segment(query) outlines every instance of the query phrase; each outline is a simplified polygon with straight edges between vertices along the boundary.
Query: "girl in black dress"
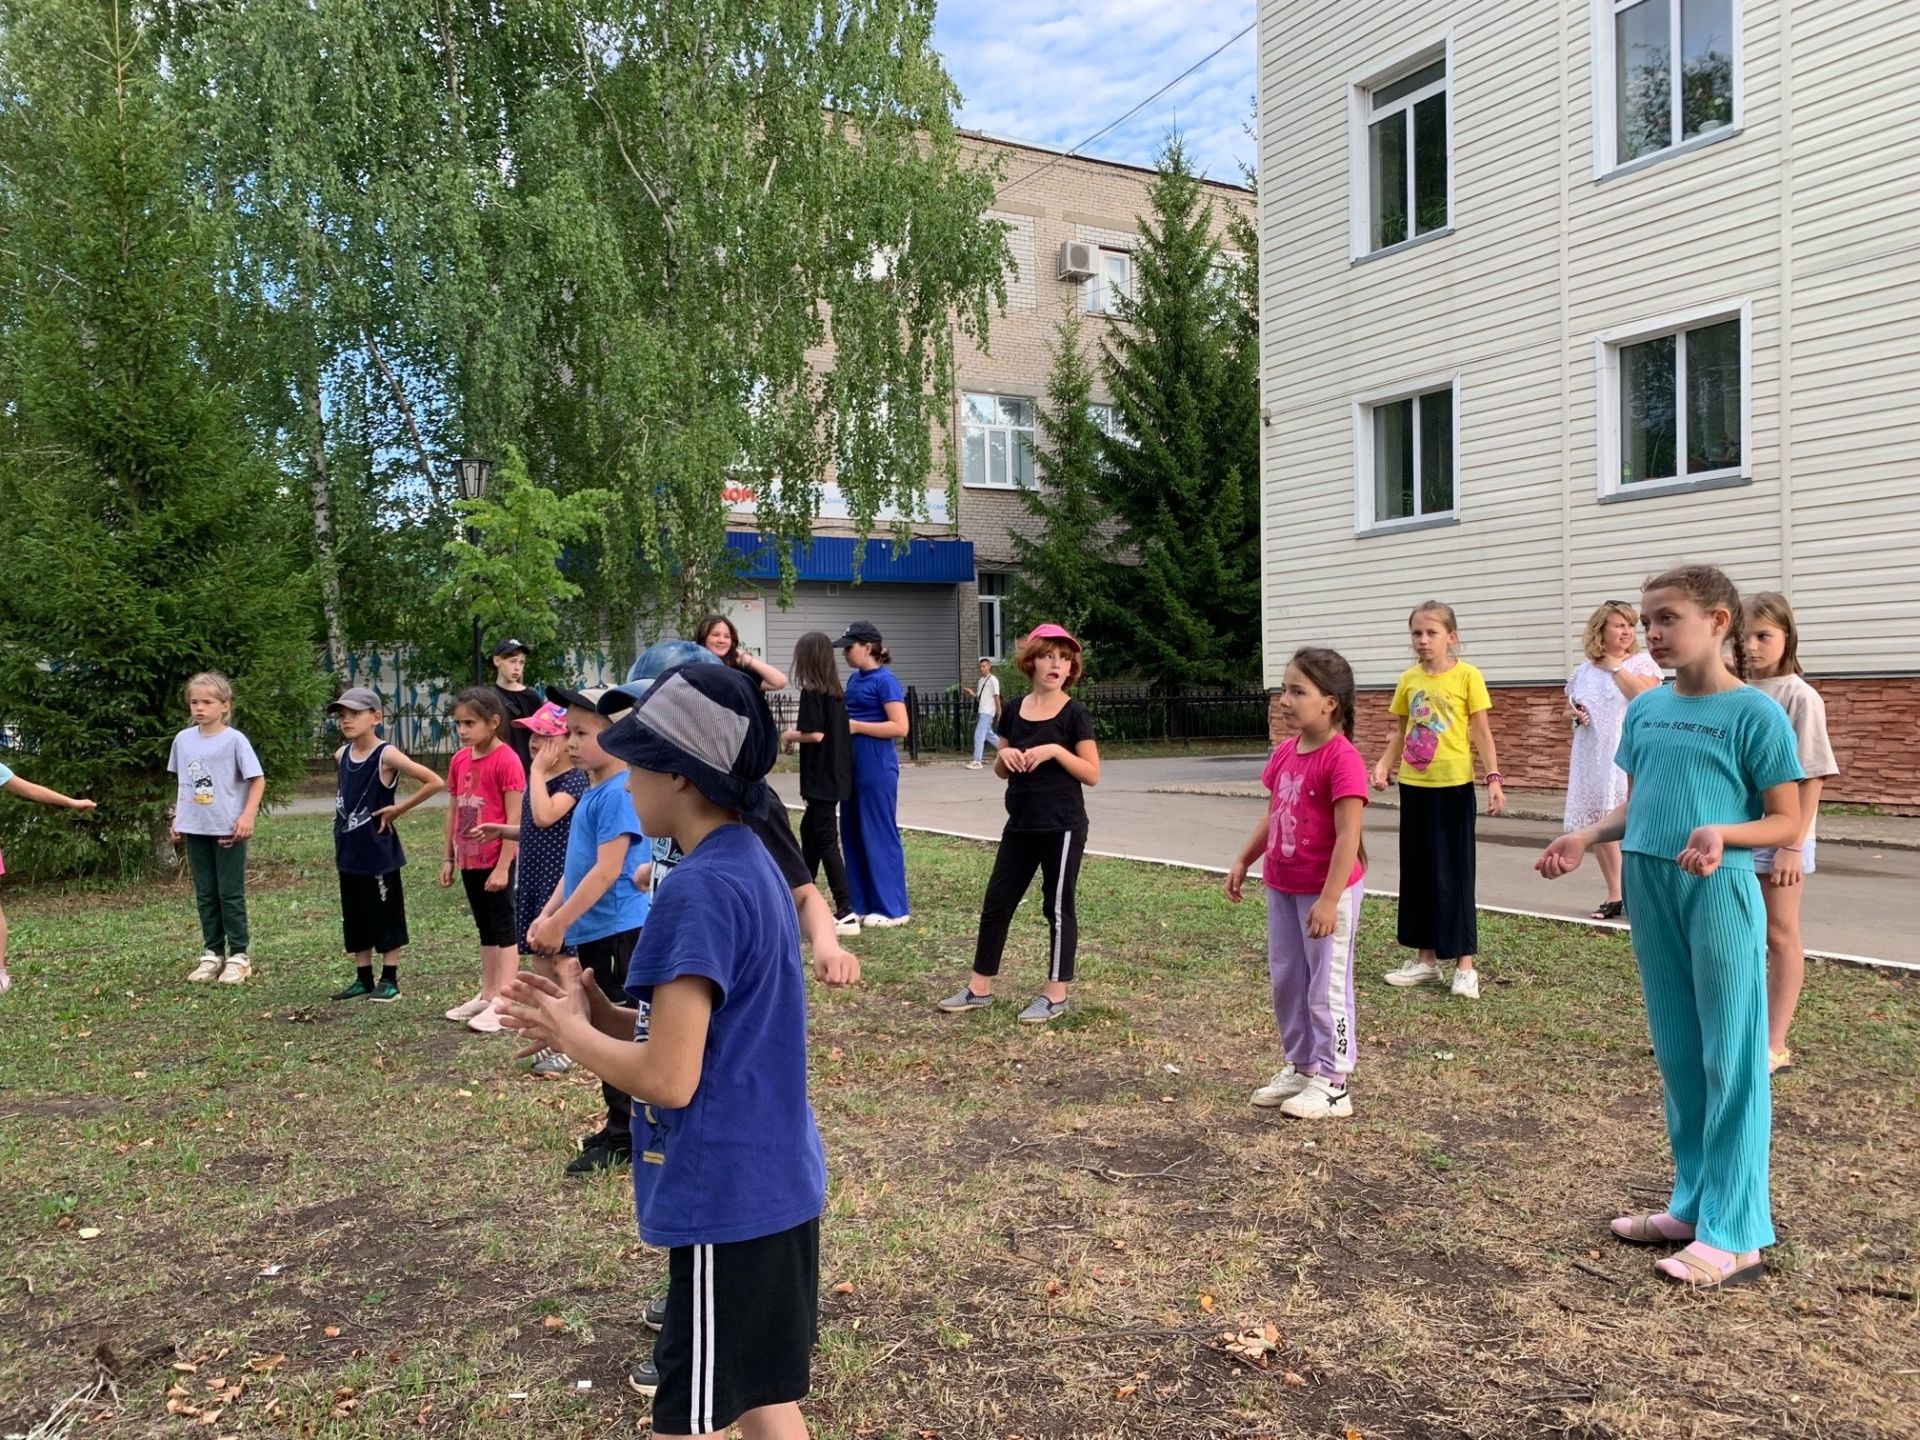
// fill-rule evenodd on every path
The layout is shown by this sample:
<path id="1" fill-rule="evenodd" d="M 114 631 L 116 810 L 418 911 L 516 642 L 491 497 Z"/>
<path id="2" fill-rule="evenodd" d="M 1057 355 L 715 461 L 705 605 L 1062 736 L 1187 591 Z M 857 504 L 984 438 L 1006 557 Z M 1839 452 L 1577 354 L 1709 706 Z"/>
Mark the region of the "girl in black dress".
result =
<path id="1" fill-rule="evenodd" d="M 849 901 L 846 872 L 838 834 L 837 811 L 852 795 L 851 739 L 844 696 L 830 637 L 821 631 L 803 633 L 796 644 L 792 673 L 800 692 L 796 726 L 783 732 L 783 745 L 790 754 L 797 750 L 800 758 L 800 791 L 806 807 L 801 823 L 801 849 L 810 879 L 824 866 L 839 935 L 859 934 L 860 922 Z"/>

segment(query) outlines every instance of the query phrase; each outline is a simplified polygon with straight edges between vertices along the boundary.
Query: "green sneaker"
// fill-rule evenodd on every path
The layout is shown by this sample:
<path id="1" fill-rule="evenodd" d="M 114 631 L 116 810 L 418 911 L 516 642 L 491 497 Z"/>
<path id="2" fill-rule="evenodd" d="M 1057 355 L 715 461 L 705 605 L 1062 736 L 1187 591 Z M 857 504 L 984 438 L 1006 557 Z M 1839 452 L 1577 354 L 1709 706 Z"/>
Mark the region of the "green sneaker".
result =
<path id="1" fill-rule="evenodd" d="M 401 993 L 396 981 L 379 981 L 373 988 L 369 994 L 369 998 L 375 1002 L 391 1002 L 399 999 Z"/>
<path id="2" fill-rule="evenodd" d="M 335 1001 L 347 1001 L 372 996 L 378 998 L 378 990 L 356 978 L 352 984 L 333 995 L 331 999 Z"/>

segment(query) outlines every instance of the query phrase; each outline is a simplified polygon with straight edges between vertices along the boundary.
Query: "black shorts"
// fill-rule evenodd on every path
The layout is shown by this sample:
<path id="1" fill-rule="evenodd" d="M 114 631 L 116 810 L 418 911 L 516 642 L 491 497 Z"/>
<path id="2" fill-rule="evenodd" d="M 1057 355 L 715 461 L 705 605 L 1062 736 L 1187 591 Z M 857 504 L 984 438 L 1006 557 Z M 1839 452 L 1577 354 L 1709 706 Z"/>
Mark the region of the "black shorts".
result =
<path id="1" fill-rule="evenodd" d="M 816 1341 L 819 1264 L 818 1218 L 774 1235 L 736 1243 L 671 1248 L 666 1317 L 653 1354 L 660 1382 L 652 1404 L 653 1430 L 659 1434 L 696 1435 L 725 1430 L 749 1410 L 802 1400 L 809 1392 L 811 1352 Z"/>
<path id="2" fill-rule="evenodd" d="M 487 879 L 492 873 L 492 867 L 461 869 L 460 874 L 469 905 L 479 933 L 479 943 L 484 946 L 514 947 L 518 944 L 515 923 L 515 885 L 511 866 L 507 885 L 495 893 L 485 889 Z"/>
<path id="3" fill-rule="evenodd" d="M 401 872 L 397 870 L 382 875 L 339 874 L 344 949 L 349 955 L 370 951 L 384 955 L 403 949 L 409 942 Z"/>

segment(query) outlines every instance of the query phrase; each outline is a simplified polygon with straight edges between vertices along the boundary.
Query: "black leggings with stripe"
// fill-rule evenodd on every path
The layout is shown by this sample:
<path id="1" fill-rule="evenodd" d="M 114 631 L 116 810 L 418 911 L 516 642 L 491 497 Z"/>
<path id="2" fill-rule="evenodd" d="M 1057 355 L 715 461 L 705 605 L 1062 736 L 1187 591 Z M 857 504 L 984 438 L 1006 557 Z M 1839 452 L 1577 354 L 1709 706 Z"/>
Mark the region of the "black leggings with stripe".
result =
<path id="1" fill-rule="evenodd" d="M 1004 831 L 983 903 L 973 970 L 984 977 L 998 975 L 1009 925 L 1037 870 L 1043 877 L 1043 901 L 1049 929 L 1049 981 L 1068 982 L 1074 979 L 1078 932 L 1075 902 L 1078 876 L 1087 841 L 1087 830 Z"/>

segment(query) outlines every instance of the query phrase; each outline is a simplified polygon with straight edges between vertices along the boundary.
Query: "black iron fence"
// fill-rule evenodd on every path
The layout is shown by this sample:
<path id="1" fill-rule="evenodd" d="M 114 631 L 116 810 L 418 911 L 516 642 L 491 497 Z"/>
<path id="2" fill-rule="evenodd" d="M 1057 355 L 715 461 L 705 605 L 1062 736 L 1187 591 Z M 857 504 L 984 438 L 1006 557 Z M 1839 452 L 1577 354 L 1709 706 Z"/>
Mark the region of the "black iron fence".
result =
<path id="1" fill-rule="evenodd" d="M 1243 739 L 1264 747 L 1268 738 L 1269 696 L 1263 691 L 1157 693 L 1147 685 L 1112 685 L 1085 686 L 1074 693 L 1091 715 L 1096 739 L 1103 743 L 1164 741 L 1178 743 Z M 906 748 L 915 759 L 923 752 L 971 751 L 978 704 L 957 687 L 931 693 L 908 687 L 907 702 L 910 728 Z M 1003 704 L 1018 704 L 1019 693 L 1005 695 Z"/>

